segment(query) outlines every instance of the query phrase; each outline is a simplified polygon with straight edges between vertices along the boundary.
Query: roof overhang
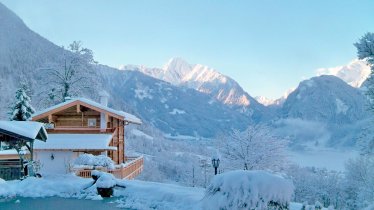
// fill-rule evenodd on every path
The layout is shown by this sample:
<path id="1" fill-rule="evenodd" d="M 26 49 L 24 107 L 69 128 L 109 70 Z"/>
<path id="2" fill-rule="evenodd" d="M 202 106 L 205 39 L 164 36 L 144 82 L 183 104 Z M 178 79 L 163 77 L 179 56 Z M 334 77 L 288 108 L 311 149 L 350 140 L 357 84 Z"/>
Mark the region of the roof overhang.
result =
<path id="1" fill-rule="evenodd" d="M 62 151 L 106 151 L 117 150 L 117 148 L 109 145 L 112 139 L 112 134 L 49 134 L 48 142 L 36 142 L 34 145 L 34 150 Z"/>
<path id="2" fill-rule="evenodd" d="M 30 141 L 38 140 L 42 141 L 46 141 L 48 137 L 47 131 L 45 129 L 43 124 L 38 122 L 26 121 L 0 121 L 0 133 L 11 137 L 15 139 Z"/>
<path id="3" fill-rule="evenodd" d="M 36 113 L 32 116 L 32 120 L 36 121 L 47 117 L 50 115 L 57 113 L 74 106 L 80 105 L 91 109 L 98 112 L 107 114 L 107 115 L 124 121 L 127 122 L 140 125 L 142 123 L 140 119 L 128 113 L 122 111 L 118 111 L 105 106 L 99 103 L 83 98 L 79 98 L 75 99 L 72 99 L 62 103 L 56 105 Z"/>

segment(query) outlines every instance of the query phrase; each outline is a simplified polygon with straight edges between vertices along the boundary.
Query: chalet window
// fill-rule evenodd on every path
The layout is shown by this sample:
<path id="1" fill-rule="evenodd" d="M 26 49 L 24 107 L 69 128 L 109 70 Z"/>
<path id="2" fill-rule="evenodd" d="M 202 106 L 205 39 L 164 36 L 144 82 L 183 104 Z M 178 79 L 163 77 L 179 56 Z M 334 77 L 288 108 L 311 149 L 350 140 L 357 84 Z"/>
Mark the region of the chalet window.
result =
<path id="1" fill-rule="evenodd" d="M 96 118 L 92 118 L 88 119 L 88 126 L 91 127 L 96 127 Z"/>

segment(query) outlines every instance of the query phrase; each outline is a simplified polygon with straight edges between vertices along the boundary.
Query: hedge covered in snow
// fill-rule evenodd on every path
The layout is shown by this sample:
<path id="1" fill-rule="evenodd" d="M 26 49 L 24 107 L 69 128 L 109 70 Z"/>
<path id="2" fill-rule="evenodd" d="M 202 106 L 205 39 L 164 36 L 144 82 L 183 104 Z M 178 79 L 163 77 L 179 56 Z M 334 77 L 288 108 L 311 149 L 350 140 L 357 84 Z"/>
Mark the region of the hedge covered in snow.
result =
<path id="1" fill-rule="evenodd" d="M 96 166 L 100 166 L 105 167 L 109 169 L 113 169 L 115 168 L 114 163 L 109 157 L 102 155 L 94 156 L 96 155 L 88 154 L 82 154 L 75 160 L 74 164 L 77 165 L 81 165 Z"/>
<path id="2" fill-rule="evenodd" d="M 294 190 L 293 182 L 280 176 L 264 171 L 250 171 L 238 170 L 217 175 L 212 180 L 206 191 L 205 197 L 202 202 L 204 209 L 254 209 L 258 210 L 262 209 L 266 209 L 271 206 L 282 206 L 285 210 L 291 200 Z"/>

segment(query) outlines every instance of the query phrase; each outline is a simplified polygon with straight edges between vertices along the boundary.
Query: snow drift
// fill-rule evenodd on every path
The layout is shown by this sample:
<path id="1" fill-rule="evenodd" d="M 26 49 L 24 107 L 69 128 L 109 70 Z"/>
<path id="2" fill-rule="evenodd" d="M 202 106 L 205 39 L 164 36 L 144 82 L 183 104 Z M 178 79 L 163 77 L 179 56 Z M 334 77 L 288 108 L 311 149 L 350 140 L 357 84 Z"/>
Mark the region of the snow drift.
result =
<path id="1" fill-rule="evenodd" d="M 288 206 L 291 200 L 294 190 L 294 186 L 292 182 L 280 176 L 263 171 L 247 171 L 239 170 L 229 172 L 215 176 L 212 180 L 206 191 L 205 197 L 202 204 L 204 209 L 266 209 L 269 204 L 276 204 L 284 206 Z"/>

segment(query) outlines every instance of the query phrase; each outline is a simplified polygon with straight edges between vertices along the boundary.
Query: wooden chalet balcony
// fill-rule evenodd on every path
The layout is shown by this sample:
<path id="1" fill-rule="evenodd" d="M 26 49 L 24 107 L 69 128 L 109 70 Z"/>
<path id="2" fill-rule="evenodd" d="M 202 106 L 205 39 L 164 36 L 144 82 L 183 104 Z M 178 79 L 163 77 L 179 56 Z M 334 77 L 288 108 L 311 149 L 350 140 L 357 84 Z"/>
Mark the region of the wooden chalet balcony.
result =
<path id="1" fill-rule="evenodd" d="M 52 133 L 50 134 L 57 133 L 67 133 L 86 134 L 91 134 L 108 133 L 113 133 L 115 130 L 115 128 L 100 129 L 100 127 L 89 127 L 75 126 L 77 127 L 71 126 L 60 126 L 58 127 L 45 129 L 47 130 L 47 133 Z"/>
<path id="2" fill-rule="evenodd" d="M 144 160 L 143 156 L 139 156 L 141 157 L 126 157 L 126 162 L 122 164 L 118 165 L 116 165 L 116 168 L 112 170 L 108 170 L 104 168 L 99 167 L 94 169 L 76 169 L 74 170 L 77 176 L 79 176 L 85 178 L 91 178 L 91 174 L 93 170 L 97 170 L 102 171 L 113 174 L 116 178 L 121 179 L 133 179 L 140 174 L 143 170 Z"/>

